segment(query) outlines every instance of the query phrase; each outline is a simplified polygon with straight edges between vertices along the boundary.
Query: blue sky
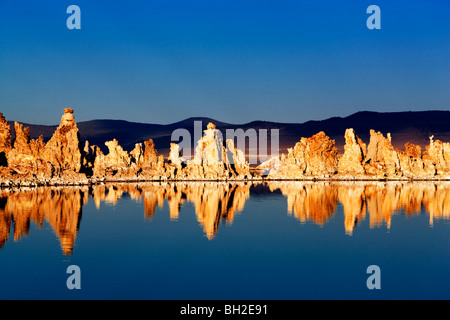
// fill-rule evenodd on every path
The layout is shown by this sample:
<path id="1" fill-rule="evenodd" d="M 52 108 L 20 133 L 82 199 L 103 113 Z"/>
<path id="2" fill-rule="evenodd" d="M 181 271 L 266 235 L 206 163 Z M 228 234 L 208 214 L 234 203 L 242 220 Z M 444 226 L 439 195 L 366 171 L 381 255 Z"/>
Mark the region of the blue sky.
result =
<path id="1" fill-rule="evenodd" d="M 429 110 L 450 110 L 450 2 L 446 0 L 426 1 L 244 1 L 198 1 L 194 0 L 174 1 L 91 1 L 38 1 L 0 0 L 0 110 L 7 119 L 39 124 L 58 124 L 64 107 L 74 107 L 77 121 L 96 119 L 122 119 L 130 121 L 167 124 L 195 116 L 207 116 L 223 121 L 237 124 L 255 120 L 298 122 L 323 119 L 334 116 L 345 116 L 361 110 L 386 111 Z M 70 30 L 66 28 L 67 8 L 72 3 L 81 8 L 81 30 Z M 368 30 L 366 8 L 373 3 L 381 8 L 381 30 Z"/>

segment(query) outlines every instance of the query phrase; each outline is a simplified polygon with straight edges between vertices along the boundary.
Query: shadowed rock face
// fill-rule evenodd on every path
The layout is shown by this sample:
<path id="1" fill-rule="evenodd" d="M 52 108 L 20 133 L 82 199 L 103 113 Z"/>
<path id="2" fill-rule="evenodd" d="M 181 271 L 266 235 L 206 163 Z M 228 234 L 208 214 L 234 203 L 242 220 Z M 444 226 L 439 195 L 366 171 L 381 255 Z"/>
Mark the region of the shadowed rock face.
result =
<path id="1" fill-rule="evenodd" d="M 3 166 L 7 166 L 7 160 L 6 156 L 11 149 L 11 136 L 10 127 L 2 113 L 0 111 L 0 167 Z"/>
<path id="2" fill-rule="evenodd" d="M 272 158 L 255 168 L 251 168 L 245 157 L 244 151 L 235 147 L 233 140 L 224 141 L 221 132 L 210 122 L 195 149 L 195 154 L 192 160 L 186 160 L 180 154 L 180 145 L 171 142 L 169 158 L 165 160 L 156 150 L 152 139 L 135 144 L 134 149 L 128 152 L 122 148 L 116 139 L 104 142 L 108 149 L 108 154 L 104 154 L 97 145 L 90 146 L 87 140 L 83 150 L 80 145 L 79 132 L 72 109 L 66 108 L 59 125 L 50 140 L 45 144 L 42 136 L 37 139 L 30 139 L 29 129 L 16 122 L 14 126 L 15 140 L 12 146 L 10 127 L 0 113 L 0 184 L 9 186 L 47 184 L 85 184 L 103 181 L 190 180 L 227 180 L 270 179 L 373 179 L 450 179 L 450 143 L 445 143 L 430 137 L 430 143 L 422 153 L 421 147 L 407 142 L 404 151 L 393 148 L 392 140 L 389 132 L 385 138 L 382 133 L 370 129 L 370 141 L 368 146 L 358 137 L 353 129 L 346 129 L 344 153 L 339 155 L 334 141 L 322 131 L 308 138 L 302 137 L 293 148 L 288 148 L 288 153 Z"/>

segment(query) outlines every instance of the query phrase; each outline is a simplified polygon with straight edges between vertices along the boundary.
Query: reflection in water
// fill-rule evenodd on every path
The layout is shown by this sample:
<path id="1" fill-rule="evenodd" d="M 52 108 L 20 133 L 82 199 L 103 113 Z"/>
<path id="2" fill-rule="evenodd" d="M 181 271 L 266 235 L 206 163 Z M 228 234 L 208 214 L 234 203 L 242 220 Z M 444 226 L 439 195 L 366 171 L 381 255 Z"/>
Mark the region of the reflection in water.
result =
<path id="1" fill-rule="evenodd" d="M 178 219 L 183 203 L 189 202 L 194 205 L 197 219 L 208 239 L 212 239 L 218 231 L 220 222 L 231 224 L 236 213 L 242 211 L 251 193 L 280 191 L 287 199 L 287 211 L 303 223 L 308 221 L 323 226 L 334 214 L 340 202 L 343 207 L 345 232 L 350 235 L 359 222 L 369 215 L 370 229 L 384 224 L 390 229 L 392 215 L 401 210 L 408 216 L 419 215 L 423 208 L 429 214 L 430 226 L 436 218 L 450 218 L 450 182 L 416 182 L 412 183 L 380 182 L 308 182 L 290 181 L 286 182 L 252 183 L 248 182 L 237 183 L 213 182 L 107 184 L 89 187 L 44 187 L 17 191 L 0 189 L 0 249 L 10 237 L 11 226 L 14 225 L 14 240 L 18 241 L 23 235 L 27 235 L 32 221 L 42 228 L 44 221 L 49 223 L 60 240 L 63 254 L 71 256 L 81 219 L 82 208 L 91 197 L 98 209 L 103 204 L 116 205 L 121 197 L 128 195 L 134 201 L 143 201 L 145 215 L 149 220 L 153 217 L 156 207 L 163 207 L 166 199 L 169 209 L 171 219 Z"/>
<path id="2" fill-rule="evenodd" d="M 369 215 L 370 228 L 378 227 L 384 224 L 390 229 L 392 215 L 401 210 L 408 216 L 412 216 L 421 212 L 422 206 L 429 215 L 431 227 L 435 218 L 450 218 L 450 182 L 435 183 L 431 182 L 415 182 L 411 183 L 391 182 L 344 182 L 328 183 L 314 182 L 308 183 L 294 181 L 296 182 L 274 182 L 269 183 L 270 190 L 280 189 L 283 195 L 287 196 L 288 208 L 288 213 L 294 213 L 294 216 L 302 222 L 309 221 L 322 225 L 334 214 L 338 202 L 342 203 L 345 219 L 344 224 L 346 233 L 351 235 L 358 222 L 364 220 L 367 212 Z"/>
<path id="3" fill-rule="evenodd" d="M 82 207 L 88 200 L 88 188 L 40 188 L 18 192 L 14 192 L 7 190 L 0 190 L 0 249 L 9 237 L 11 224 L 14 223 L 14 240 L 17 241 L 24 235 L 29 234 L 30 221 L 35 222 L 41 229 L 45 220 L 49 223 L 60 240 L 63 254 L 67 255 L 71 255 L 81 219 Z"/>
<path id="4" fill-rule="evenodd" d="M 245 202 L 250 195 L 250 188 L 251 184 L 243 183 L 216 183 L 212 182 L 202 183 L 194 183 L 178 183 L 166 184 L 152 183 L 130 184 L 120 184 L 97 186 L 93 187 L 91 193 L 97 207 L 100 208 L 101 202 L 115 205 L 124 193 L 130 194 L 131 199 L 139 201 L 143 198 L 145 216 L 150 219 L 153 217 L 156 206 L 163 207 L 164 199 L 168 203 L 170 214 L 170 218 L 174 220 L 178 219 L 181 207 L 184 202 L 190 202 L 194 204 L 198 222 L 202 225 L 207 238 L 212 239 L 218 230 L 219 223 L 223 220 L 228 224 L 232 223 L 235 213 L 243 210 Z"/>

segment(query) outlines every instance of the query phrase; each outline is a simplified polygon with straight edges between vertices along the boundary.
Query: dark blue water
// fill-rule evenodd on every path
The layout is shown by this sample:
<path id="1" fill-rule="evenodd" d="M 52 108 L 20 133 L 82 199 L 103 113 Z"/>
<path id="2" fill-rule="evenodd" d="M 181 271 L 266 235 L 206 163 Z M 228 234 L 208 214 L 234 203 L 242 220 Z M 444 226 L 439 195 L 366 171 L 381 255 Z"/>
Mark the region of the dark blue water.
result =
<path id="1" fill-rule="evenodd" d="M 408 195 L 401 193 L 406 187 L 396 187 L 395 197 L 385 192 L 389 187 L 377 186 L 377 203 L 384 208 L 395 200 L 397 204 L 393 211 L 376 212 L 388 218 L 374 224 L 370 222 L 374 214 L 373 193 L 348 193 L 354 187 L 325 186 L 312 189 L 301 184 L 290 185 L 291 198 L 299 190 L 307 190 L 307 197 L 297 198 L 296 204 L 307 211 L 327 211 L 320 219 L 308 217 L 303 221 L 287 207 L 290 195 L 274 186 L 247 187 L 244 192 L 229 187 L 225 192 L 212 184 L 207 189 L 185 185 L 176 188 L 154 187 L 146 191 L 144 187 L 115 188 L 122 194 L 114 202 L 105 200 L 106 188 L 97 208 L 92 190 L 75 188 L 69 192 L 32 191 L 24 198 L 4 192 L 0 216 L 11 214 L 9 236 L 0 250 L 0 299 L 326 299 L 450 299 L 450 246 L 449 193 L 447 187 L 427 186 Z M 68 265 L 78 265 L 81 271 L 81 290 L 69 290 L 66 285 Z M 381 289 L 369 290 L 366 285 L 368 265 L 379 265 Z M 64 251 L 60 235 L 69 230 L 77 230 L 72 249 Z M 28 234 L 22 233 L 15 241 L 14 233 L 21 223 L 21 215 L 30 214 Z M 355 219 L 356 223 L 351 232 L 346 227 L 350 209 L 364 212 Z M 158 194 L 164 206 L 156 205 L 152 213 L 144 196 L 152 197 Z M 409 197 L 411 206 L 398 204 L 399 197 Z M 202 210 L 210 215 L 207 223 L 198 216 Z M 440 209 L 438 217 L 434 210 L 430 220 L 430 211 L 434 204 Z M 78 217 L 72 221 L 65 216 L 67 212 Z M 47 205 L 57 198 L 61 206 Z M 33 215 L 41 215 L 42 226 Z M 423 197 L 417 207 L 417 194 Z M 349 208 L 349 203 L 355 203 L 356 209 Z M 247 196 L 237 202 L 242 193 Z M 169 202 L 175 203 L 170 212 Z M 24 209 L 25 203 L 33 204 Z"/>

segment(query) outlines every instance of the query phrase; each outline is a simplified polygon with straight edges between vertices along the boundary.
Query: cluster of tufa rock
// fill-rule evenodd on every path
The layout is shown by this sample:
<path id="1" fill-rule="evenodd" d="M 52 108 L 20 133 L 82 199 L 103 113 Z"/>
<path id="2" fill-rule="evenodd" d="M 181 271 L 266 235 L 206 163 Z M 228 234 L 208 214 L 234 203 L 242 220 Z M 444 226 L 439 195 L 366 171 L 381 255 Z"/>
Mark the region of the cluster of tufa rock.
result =
<path id="1" fill-rule="evenodd" d="M 421 146 L 406 142 L 404 151 L 396 149 L 392 146 L 390 133 L 385 138 L 381 132 L 370 130 L 370 140 L 367 146 L 356 134 L 354 130 L 350 128 L 345 131 L 345 140 L 344 153 L 339 156 L 334 140 L 329 139 L 322 131 L 310 138 L 304 138 L 292 148 L 288 149 L 288 156 L 282 155 L 280 160 L 271 160 L 275 165 L 269 166 L 270 170 L 264 167 L 268 173 L 268 177 L 275 179 L 291 179 L 328 178 L 344 180 L 378 180 L 389 179 L 393 180 L 414 179 L 418 180 L 427 179 L 450 179 L 450 143 L 444 143 L 438 140 L 433 140 L 434 136 L 430 136 L 430 144 L 422 153 Z"/>
<path id="2" fill-rule="evenodd" d="M 275 180 L 294 179 L 335 179 L 350 180 L 411 179 L 450 179 L 450 143 L 444 143 L 431 137 L 429 146 L 422 152 L 421 147 L 407 142 L 404 151 L 393 148 L 390 134 L 385 138 L 381 132 L 370 131 L 370 140 L 367 146 L 356 134 L 353 129 L 346 129 L 344 153 L 340 156 L 334 142 L 322 131 L 309 138 L 303 138 L 292 148 L 288 148 L 288 153 L 271 159 L 254 168 L 250 168 L 243 151 L 235 148 L 233 140 L 223 141 L 222 136 L 211 122 L 196 146 L 194 158 L 187 160 L 180 153 L 179 145 L 172 142 L 168 159 L 158 154 L 151 139 L 142 143 L 137 143 L 132 151 L 128 152 L 121 147 L 116 139 L 105 142 L 109 152 L 105 155 L 97 145 L 89 146 L 89 142 L 82 148 L 78 129 L 71 108 L 66 108 L 59 125 L 50 140 L 45 143 L 42 136 L 36 139 L 30 139 L 30 130 L 18 122 L 14 123 L 15 138 L 12 143 L 10 126 L 0 112 L 0 185 L 34 185 L 87 184 L 102 181 L 190 180 L 242 180 L 267 178 Z"/>
<path id="3" fill-rule="evenodd" d="M 216 128 L 214 124 L 209 123 L 206 130 L 204 130 L 204 135 L 198 142 L 193 160 L 186 160 L 179 155 L 179 145 L 172 143 L 169 157 L 168 172 L 168 178 L 178 179 L 209 180 L 246 179 L 251 178 L 250 167 L 242 151 L 235 148 L 233 140 L 229 139 L 224 142 L 220 133 Z"/>

